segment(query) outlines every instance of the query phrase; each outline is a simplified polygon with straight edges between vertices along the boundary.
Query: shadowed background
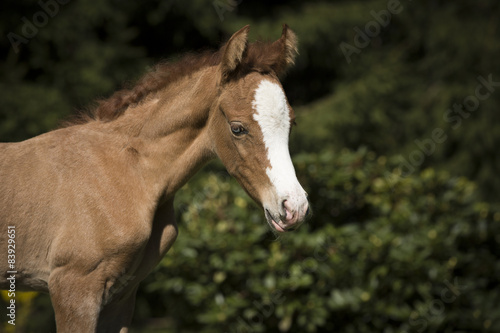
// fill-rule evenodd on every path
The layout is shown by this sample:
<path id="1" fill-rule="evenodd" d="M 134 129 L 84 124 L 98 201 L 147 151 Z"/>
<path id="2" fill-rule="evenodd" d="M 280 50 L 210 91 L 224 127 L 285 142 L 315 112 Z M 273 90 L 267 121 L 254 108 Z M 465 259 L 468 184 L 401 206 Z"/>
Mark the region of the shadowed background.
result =
<path id="1" fill-rule="evenodd" d="M 496 192 L 500 185 L 500 155 L 496 152 L 500 142 L 500 25 L 500 5 L 496 0 L 462 1 L 417 0 L 317 1 L 278 1 L 180 0 L 124 2 L 116 0 L 86 1 L 4 1 L 0 4 L 0 141 L 20 141 L 56 128 L 61 121 L 126 84 L 131 84 L 159 60 L 176 59 L 186 52 L 217 47 L 243 25 L 251 24 L 250 38 L 274 40 L 280 36 L 282 23 L 286 23 L 298 34 L 300 56 L 282 84 L 295 111 L 298 125 L 291 135 L 291 150 L 299 179 L 309 195 L 315 216 L 297 231 L 276 240 L 267 227 L 262 213 L 219 163 L 211 163 L 180 191 L 176 200 L 180 237 L 155 271 L 140 286 L 132 332 L 500 332 L 500 296 L 498 288 L 500 273 L 500 209 Z M 16 332 L 56 332 L 48 295 L 17 293 Z M 2 329 L 15 332 L 3 317 Z M 5 309 L 8 296 L 2 292 L 1 307 Z"/>

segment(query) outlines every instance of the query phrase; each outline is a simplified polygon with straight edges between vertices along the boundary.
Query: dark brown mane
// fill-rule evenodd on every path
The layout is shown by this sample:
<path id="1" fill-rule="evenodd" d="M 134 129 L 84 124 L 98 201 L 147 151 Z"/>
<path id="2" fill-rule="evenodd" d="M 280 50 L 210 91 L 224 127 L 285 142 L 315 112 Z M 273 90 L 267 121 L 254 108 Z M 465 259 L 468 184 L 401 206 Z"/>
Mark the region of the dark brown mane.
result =
<path id="1" fill-rule="evenodd" d="M 154 66 L 152 70 L 139 79 L 137 83 L 131 88 L 124 88 L 112 94 L 109 98 L 97 101 L 97 106 L 85 113 L 66 123 L 65 126 L 69 126 L 94 120 L 106 121 L 110 121 L 122 115 L 128 107 L 138 103 L 150 94 L 158 91 L 177 81 L 184 76 L 194 73 L 206 67 L 218 65 L 221 61 L 225 46 L 223 46 L 219 51 L 206 51 L 202 53 L 196 54 L 189 53 L 183 56 L 179 61 L 173 62 L 161 62 Z M 238 72 L 240 76 L 252 71 L 268 73 L 277 71 L 276 64 L 279 64 L 280 50 L 276 43 L 266 42 L 256 42 L 249 45 Z"/>

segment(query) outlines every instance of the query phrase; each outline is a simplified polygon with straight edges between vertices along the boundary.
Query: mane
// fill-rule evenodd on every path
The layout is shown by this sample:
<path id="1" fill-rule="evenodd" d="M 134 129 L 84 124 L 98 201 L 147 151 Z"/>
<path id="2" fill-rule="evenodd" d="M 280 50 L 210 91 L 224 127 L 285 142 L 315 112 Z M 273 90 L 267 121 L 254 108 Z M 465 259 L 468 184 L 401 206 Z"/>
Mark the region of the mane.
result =
<path id="1" fill-rule="evenodd" d="M 164 61 L 157 64 L 147 73 L 143 76 L 131 87 L 126 87 L 113 93 L 109 98 L 98 100 L 95 106 L 85 112 L 81 113 L 63 125 L 65 127 L 85 123 L 92 121 L 111 121 L 121 116 L 130 106 L 137 105 L 149 95 L 167 87 L 184 77 L 194 73 L 207 67 L 219 65 L 225 49 L 225 44 L 220 50 L 214 51 L 205 51 L 201 53 L 187 53 L 179 60 L 174 62 Z M 264 73 L 270 73 L 274 72 L 273 66 L 277 63 L 280 53 L 279 48 L 274 44 L 270 42 L 253 42 L 255 43 L 249 44 L 237 74 L 233 78 L 240 77 L 252 71 Z"/>

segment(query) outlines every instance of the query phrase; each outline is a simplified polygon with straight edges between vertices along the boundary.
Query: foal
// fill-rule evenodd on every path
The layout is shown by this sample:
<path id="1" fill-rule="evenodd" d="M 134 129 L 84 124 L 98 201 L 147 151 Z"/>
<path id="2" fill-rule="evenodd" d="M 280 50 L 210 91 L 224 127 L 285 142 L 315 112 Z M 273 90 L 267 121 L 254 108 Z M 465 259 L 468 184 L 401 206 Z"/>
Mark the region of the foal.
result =
<path id="1" fill-rule="evenodd" d="M 251 197 L 262 206 L 268 223 L 275 232 L 285 232 L 297 228 L 308 213 L 306 194 L 297 180 L 288 150 L 288 137 L 295 118 L 278 78 L 293 64 L 297 50 L 296 35 L 285 25 L 280 39 L 272 43 L 247 43 L 248 26 L 241 29 L 217 52 L 196 56 L 187 56 L 178 63 L 162 65 L 144 77 L 132 89 L 119 91 L 98 106 L 89 116 L 65 127 L 22 142 L 0 144 L 0 248 L 5 252 L 9 238 L 15 240 L 15 265 L 7 266 L 7 257 L 0 260 L 2 279 L 0 286 L 8 289 L 10 285 L 6 278 L 15 276 L 16 289 L 49 292 L 54 307 L 58 332 L 126 332 L 131 320 L 138 285 L 160 261 L 176 239 L 177 231 L 173 207 L 174 193 L 210 159 L 218 157 Z"/>

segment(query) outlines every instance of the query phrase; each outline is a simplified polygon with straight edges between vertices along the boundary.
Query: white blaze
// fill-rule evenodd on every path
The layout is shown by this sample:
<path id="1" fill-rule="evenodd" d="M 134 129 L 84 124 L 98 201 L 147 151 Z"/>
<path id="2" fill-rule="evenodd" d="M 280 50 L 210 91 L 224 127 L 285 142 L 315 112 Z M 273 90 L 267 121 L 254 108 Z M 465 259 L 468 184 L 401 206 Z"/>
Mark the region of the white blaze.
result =
<path id="1" fill-rule="evenodd" d="M 304 191 L 298 182 L 288 149 L 288 142 L 290 127 L 290 111 L 288 107 L 286 97 L 282 89 L 279 85 L 268 80 L 262 80 L 256 90 L 252 104 L 254 111 L 253 118 L 259 125 L 263 134 L 264 142 L 271 167 L 267 168 L 266 172 L 275 189 L 278 199 L 283 200 L 287 199 L 293 202 L 295 207 L 299 206 L 304 197 Z"/>

